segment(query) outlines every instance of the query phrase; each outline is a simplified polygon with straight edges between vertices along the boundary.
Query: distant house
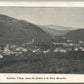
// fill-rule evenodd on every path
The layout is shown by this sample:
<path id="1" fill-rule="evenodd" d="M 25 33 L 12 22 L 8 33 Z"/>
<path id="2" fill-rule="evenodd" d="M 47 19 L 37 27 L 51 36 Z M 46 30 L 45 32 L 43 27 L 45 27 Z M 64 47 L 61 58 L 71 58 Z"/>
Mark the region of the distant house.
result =
<path id="1" fill-rule="evenodd" d="M 75 47 L 74 51 L 78 51 L 80 49 L 76 48 Z"/>
<path id="2" fill-rule="evenodd" d="M 18 47 L 14 50 L 18 51 L 27 52 L 27 49 L 22 47 Z"/>
<path id="3" fill-rule="evenodd" d="M 53 51 L 56 52 L 61 52 L 65 53 L 66 51 L 66 49 L 61 48 L 57 48 Z"/>
<path id="4" fill-rule="evenodd" d="M 79 41 L 79 43 L 84 43 L 83 41 Z"/>
<path id="5" fill-rule="evenodd" d="M 0 54 L 0 59 L 4 57 L 2 56 L 4 55 Z"/>
<path id="6" fill-rule="evenodd" d="M 44 54 L 48 53 L 49 51 L 50 53 L 50 49 L 43 51 Z"/>
<path id="7" fill-rule="evenodd" d="M 11 53 L 11 52 L 8 47 L 8 46 L 4 48 L 3 54 L 8 55 L 12 54 Z"/>
<path id="8" fill-rule="evenodd" d="M 35 49 L 31 52 L 36 53 L 42 51 L 38 48 L 36 49 Z"/>

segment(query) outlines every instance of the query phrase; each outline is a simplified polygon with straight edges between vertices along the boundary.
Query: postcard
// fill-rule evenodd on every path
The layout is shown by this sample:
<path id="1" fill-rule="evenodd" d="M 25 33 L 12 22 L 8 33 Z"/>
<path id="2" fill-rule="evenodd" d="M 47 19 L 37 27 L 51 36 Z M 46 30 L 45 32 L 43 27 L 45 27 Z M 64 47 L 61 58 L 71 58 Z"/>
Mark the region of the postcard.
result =
<path id="1" fill-rule="evenodd" d="M 0 83 L 84 83 L 84 2 L 65 2 L 59 1 L 61 2 L 51 1 L 53 2 L 47 1 L 49 2 L 43 1 L 36 2 L 32 1 L 28 2 L 29 1 L 23 1 L 21 2 L 17 1 L 11 2 L 13 1 L 0 1 Z"/>

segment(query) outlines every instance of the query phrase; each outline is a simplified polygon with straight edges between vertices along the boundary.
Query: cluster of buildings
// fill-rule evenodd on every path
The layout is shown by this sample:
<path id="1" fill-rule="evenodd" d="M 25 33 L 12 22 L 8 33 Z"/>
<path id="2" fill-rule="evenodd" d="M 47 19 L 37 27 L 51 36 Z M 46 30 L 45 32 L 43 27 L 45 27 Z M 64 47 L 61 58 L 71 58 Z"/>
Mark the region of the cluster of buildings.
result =
<path id="1" fill-rule="evenodd" d="M 84 42 L 82 41 L 75 41 L 71 40 L 67 40 L 64 42 L 53 42 L 53 45 L 57 47 L 56 48 L 54 51 L 55 52 L 61 52 L 74 51 L 84 51 Z"/>
<path id="2" fill-rule="evenodd" d="M 27 49 L 23 47 L 20 47 L 15 45 L 11 45 L 7 44 L 2 50 L 0 48 L 0 58 L 3 58 L 5 56 L 9 56 L 13 55 L 17 56 L 23 53 L 27 52 Z"/>
<path id="3" fill-rule="evenodd" d="M 27 47 L 29 46 L 27 45 L 32 45 L 34 43 L 34 39 L 31 39 L 33 40 L 29 43 L 20 44 L 22 45 L 20 46 L 13 44 L 7 44 L 3 47 L 4 48 L 0 47 L 0 58 L 3 58 L 5 56 L 13 56 L 11 55 L 15 56 L 19 56 L 23 54 L 24 56 L 24 53 L 31 51 L 31 53 L 36 54 L 37 54 L 41 53 L 39 54 L 43 53 L 44 54 L 54 52 L 55 53 L 60 52 L 61 53 L 65 53 L 71 51 L 77 51 L 75 52 L 80 51 L 84 52 L 84 42 L 83 41 L 79 41 L 67 40 L 64 42 L 60 41 L 62 42 L 54 42 L 53 40 L 52 44 L 54 45 L 54 48 L 50 48 L 45 50 L 43 50 L 39 47 L 37 46 L 33 46 L 35 47 L 31 49 Z"/>

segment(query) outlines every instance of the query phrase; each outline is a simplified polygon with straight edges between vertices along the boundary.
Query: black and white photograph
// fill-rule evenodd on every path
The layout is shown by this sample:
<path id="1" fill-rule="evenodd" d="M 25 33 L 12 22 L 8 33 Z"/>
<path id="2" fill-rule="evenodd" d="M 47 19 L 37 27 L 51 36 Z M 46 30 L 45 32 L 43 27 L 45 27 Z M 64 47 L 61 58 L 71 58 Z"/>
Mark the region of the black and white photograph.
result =
<path id="1" fill-rule="evenodd" d="M 11 7 L 5 6 L 0 6 L 0 73 L 34 73 L 55 74 L 84 74 L 84 7 L 21 7 L 9 6 Z"/>

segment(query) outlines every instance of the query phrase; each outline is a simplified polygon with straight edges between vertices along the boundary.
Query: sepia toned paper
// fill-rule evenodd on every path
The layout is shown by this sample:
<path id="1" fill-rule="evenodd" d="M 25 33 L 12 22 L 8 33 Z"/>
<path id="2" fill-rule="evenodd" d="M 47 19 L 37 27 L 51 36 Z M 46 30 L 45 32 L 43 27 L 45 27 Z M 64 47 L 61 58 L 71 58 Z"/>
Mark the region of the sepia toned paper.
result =
<path id="1" fill-rule="evenodd" d="M 84 7 L 84 2 L 78 1 L 80 2 L 61 2 L 63 1 L 57 2 L 56 1 L 50 2 L 51 1 L 45 2 L 47 1 L 41 2 L 43 1 L 38 2 L 30 1 L 32 2 L 22 1 L 23 2 L 15 1 L 14 2 L 8 1 L 0 1 L 0 83 L 84 83 L 84 35 Z"/>

